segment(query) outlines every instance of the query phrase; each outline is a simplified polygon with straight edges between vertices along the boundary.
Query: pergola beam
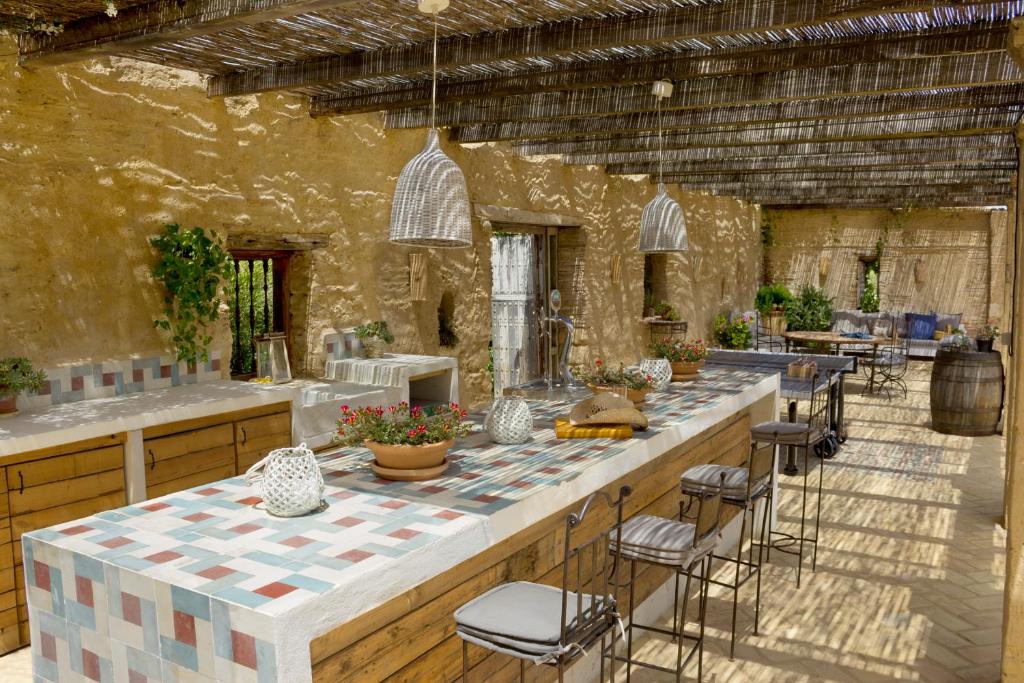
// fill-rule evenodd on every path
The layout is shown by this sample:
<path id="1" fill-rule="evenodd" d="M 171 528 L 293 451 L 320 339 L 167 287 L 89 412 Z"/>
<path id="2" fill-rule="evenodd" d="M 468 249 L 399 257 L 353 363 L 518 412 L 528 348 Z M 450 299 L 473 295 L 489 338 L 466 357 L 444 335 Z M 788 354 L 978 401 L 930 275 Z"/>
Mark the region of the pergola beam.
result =
<path id="1" fill-rule="evenodd" d="M 66 24 L 61 33 L 49 35 L 36 32 L 19 34 L 19 64 L 58 65 L 90 57 L 117 54 L 193 37 L 207 35 L 243 26 L 265 22 L 284 17 L 354 4 L 360 0 L 156 0 L 148 3 L 121 8 L 113 18 L 103 14 L 79 19 Z"/>
<path id="2" fill-rule="evenodd" d="M 951 196 L 910 199 L 902 198 L 862 198 L 856 199 L 842 198 L 774 197 L 760 197 L 746 198 L 742 200 L 767 207 L 784 206 L 801 206 L 807 208 L 817 207 L 830 208 L 940 208 L 997 206 L 1006 206 L 1010 200 L 1010 196 L 991 196 L 969 195 L 967 196 Z"/>
<path id="3" fill-rule="evenodd" d="M 930 93 L 898 93 L 734 106 L 721 108 L 666 112 L 662 118 L 664 130 L 695 130 L 730 127 L 738 128 L 759 124 L 789 123 L 825 119 L 846 120 L 887 114 L 937 112 L 961 109 L 980 109 L 1024 104 L 1024 83 L 1002 86 L 981 86 Z M 454 142 L 467 143 L 524 140 L 535 142 L 548 139 L 566 139 L 581 140 L 591 136 L 610 138 L 622 133 L 634 133 L 657 130 L 657 119 L 654 111 L 631 114 L 588 118 L 480 124 L 453 128 L 449 139 Z"/>
<path id="4" fill-rule="evenodd" d="M 950 183 L 968 180 L 981 183 L 989 182 L 999 184 L 1010 182 L 1014 175 L 1012 170 L 991 170 L 967 169 L 960 167 L 944 167 L 931 169 L 908 169 L 882 170 L 874 168 L 861 169 L 796 171 L 757 170 L 746 172 L 709 173 L 701 172 L 665 174 L 665 182 L 676 183 L 685 189 L 715 186 L 766 185 L 812 182 L 851 185 L 871 184 L 884 186 L 911 183 Z M 656 184 L 657 178 L 652 176 L 649 181 Z"/>
<path id="5" fill-rule="evenodd" d="M 484 36 L 452 36 L 439 42 L 439 67 L 442 71 L 470 65 L 485 65 L 533 58 L 567 56 L 628 46 L 639 47 L 677 42 L 691 49 L 726 47 L 737 38 L 759 37 L 787 31 L 791 39 L 800 40 L 827 33 L 830 23 L 864 21 L 867 15 L 883 15 L 897 25 L 927 26 L 949 24 L 948 8 L 920 1 L 891 2 L 883 9 L 871 0 L 848 0 L 840 12 L 828 14 L 829 4 L 814 0 L 746 0 L 741 3 L 729 2 L 710 6 L 688 7 L 607 19 L 570 19 L 545 25 L 514 28 Z M 210 80 L 208 92 L 213 97 L 320 86 L 392 76 L 407 76 L 429 72 L 433 53 L 428 43 L 393 49 L 335 55 L 222 74 Z M 958 11 L 978 9 L 974 21 L 991 15 L 992 1 L 959 0 L 953 5 Z"/>
<path id="6" fill-rule="evenodd" d="M 785 148 L 799 145 L 848 143 L 851 148 L 877 145 L 885 139 L 908 148 L 925 147 L 942 144 L 925 139 L 948 138 L 951 144 L 967 144 L 980 137 L 989 137 L 1012 132 L 1022 111 L 991 109 L 979 111 L 946 112 L 936 115 L 911 114 L 869 118 L 850 121 L 817 121 L 794 124 L 762 125 L 716 132 L 697 131 L 684 133 L 671 133 L 663 136 L 663 148 L 669 157 L 674 150 L 691 150 L 695 148 L 722 148 L 722 153 L 728 155 L 731 148 L 773 147 L 785 154 Z M 521 155 L 564 154 L 568 163 L 587 164 L 625 162 L 659 151 L 658 135 L 649 133 L 609 138 L 591 138 L 581 140 L 517 144 L 514 148 Z"/>
<path id="7" fill-rule="evenodd" d="M 972 178 L 966 178 L 959 182 L 938 181 L 932 182 L 917 180 L 884 185 L 877 182 L 856 182 L 848 180 L 838 180 L 834 182 L 818 181 L 798 182 L 788 183 L 784 181 L 773 183 L 725 183 L 701 185 L 679 184 L 681 189 L 692 192 L 701 192 L 724 196 L 767 196 L 773 193 L 784 195 L 805 192 L 831 192 L 842 197 L 849 192 L 859 192 L 879 190 L 892 191 L 893 194 L 910 193 L 919 189 L 928 192 L 941 192 L 952 194 L 982 193 L 987 194 L 1008 194 L 1012 192 L 1012 186 L 1009 180 L 998 182 L 987 181 L 977 182 Z"/>
<path id="8" fill-rule="evenodd" d="M 578 63 L 541 70 L 529 69 L 495 77 L 441 81 L 438 85 L 438 101 L 443 103 L 479 99 L 489 99 L 543 92 L 648 83 L 660 79 L 679 81 L 708 77 L 773 72 L 914 58 L 1001 51 L 1006 49 L 1009 33 L 1007 21 L 980 26 L 948 28 L 905 34 L 881 34 L 836 40 L 809 41 L 805 43 L 740 48 L 655 59 L 607 60 L 596 63 Z M 312 98 L 316 111 L 342 115 L 430 105 L 431 84 L 425 83 L 382 88 L 369 92 L 326 94 Z"/>

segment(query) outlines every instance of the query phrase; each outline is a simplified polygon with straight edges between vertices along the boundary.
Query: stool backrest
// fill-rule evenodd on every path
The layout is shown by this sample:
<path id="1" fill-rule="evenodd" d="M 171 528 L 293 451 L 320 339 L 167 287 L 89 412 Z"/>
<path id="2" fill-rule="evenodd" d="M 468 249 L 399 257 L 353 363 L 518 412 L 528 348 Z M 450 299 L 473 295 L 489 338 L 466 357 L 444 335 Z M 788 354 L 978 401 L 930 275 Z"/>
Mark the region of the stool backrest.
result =
<path id="1" fill-rule="evenodd" d="M 570 513 L 566 521 L 562 589 L 561 644 L 577 643 L 585 647 L 591 634 L 601 633 L 609 620 L 614 619 L 615 610 L 610 598 L 611 577 L 621 564 L 621 532 L 624 500 L 632 493 L 630 487 L 622 486 L 615 501 L 605 491 L 597 491 L 588 497 L 579 512 Z M 583 542 L 577 542 L 575 538 L 588 516 L 606 519 L 600 511 L 609 511 L 613 520 L 612 526 L 602 528 Z M 570 603 L 575 610 L 574 615 L 570 616 Z M 585 596 L 590 597 L 589 603 L 584 600 Z"/>
<path id="2" fill-rule="evenodd" d="M 751 452 L 748 467 L 748 477 L 747 481 L 748 495 L 757 489 L 761 483 L 771 475 L 774 464 L 774 444 L 768 443 L 759 446 L 756 442 L 751 444 Z"/>
<path id="3" fill-rule="evenodd" d="M 698 497 L 698 507 L 696 515 L 696 527 L 692 546 L 696 547 L 711 535 L 717 534 L 720 526 L 720 516 L 722 504 L 722 489 L 724 485 L 725 474 L 723 472 L 717 492 L 711 493 L 701 493 Z"/>
<path id="4" fill-rule="evenodd" d="M 821 373 L 815 373 L 811 386 L 811 397 L 808 415 L 808 423 L 811 435 L 818 435 L 826 433 L 831 427 L 830 422 L 830 400 L 832 380 L 834 372 L 830 370 L 823 377 Z M 825 380 L 824 386 L 819 389 L 819 381 Z"/>

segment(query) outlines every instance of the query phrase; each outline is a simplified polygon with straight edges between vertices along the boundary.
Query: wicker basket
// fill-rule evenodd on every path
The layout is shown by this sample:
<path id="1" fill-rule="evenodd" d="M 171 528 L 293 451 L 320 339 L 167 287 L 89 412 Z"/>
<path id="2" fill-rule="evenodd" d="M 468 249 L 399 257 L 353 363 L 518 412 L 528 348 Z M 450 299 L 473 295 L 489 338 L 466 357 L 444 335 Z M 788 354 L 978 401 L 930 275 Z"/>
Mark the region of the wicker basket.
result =
<path id="1" fill-rule="evenodd" d="M 817 364 L 815 363 L 806 364 L 799 361 L 795 361 L 787 364 L 787 376 L 800 379 L 811 379 L 817 371 Z"/>

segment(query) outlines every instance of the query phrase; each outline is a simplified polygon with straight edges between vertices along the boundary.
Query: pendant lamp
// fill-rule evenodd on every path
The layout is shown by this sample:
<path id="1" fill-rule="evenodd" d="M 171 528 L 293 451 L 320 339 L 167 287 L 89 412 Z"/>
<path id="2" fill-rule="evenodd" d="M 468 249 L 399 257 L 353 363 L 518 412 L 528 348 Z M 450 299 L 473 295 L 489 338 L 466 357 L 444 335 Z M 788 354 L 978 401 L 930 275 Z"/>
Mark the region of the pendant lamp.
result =
<path id="1" fill-rule="evenodd" d="M 658 188 L 655 196 L 644 209 L 641 218 L 638 252 L 649 253 L 684 252 L 688 250 L 688 242 L 683 211 L 680 205 L 667 194 L 663 182 L 663 138 L 661 120 L 661 103 L 663 98 L 670 97 L 673 91 L 673 84 L 668 81 L 655 81 L 651 92 L 657 99 L 659 174 Z"/>
<path id="2" fill-rule="evenodd" d="M 470 204 L 465 178 L 460 168 L 441 150 L 436 124 L 437 74 L 437 15 L 449 6 L 449 0 L 419 0 L 418 7 L 421 12 L 432 15 L 434 20 L 431 124 L 424 149 L 405 166 L 400 175 L 393 202 L 388 241 L 398 244 L 443 248 L 469 247 L 472 243 Z"/>

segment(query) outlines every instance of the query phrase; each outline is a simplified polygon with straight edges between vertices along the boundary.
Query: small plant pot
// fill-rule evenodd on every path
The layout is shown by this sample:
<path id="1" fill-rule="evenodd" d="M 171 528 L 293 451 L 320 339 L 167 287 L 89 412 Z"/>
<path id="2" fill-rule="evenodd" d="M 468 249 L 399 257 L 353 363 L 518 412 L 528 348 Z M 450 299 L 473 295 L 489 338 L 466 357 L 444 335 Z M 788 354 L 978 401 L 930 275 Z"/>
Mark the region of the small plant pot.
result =
<path id="1" fill-rule="evenodd" d="M 634 403 L 634 406 L 639 406 L 645 402 L 646 396 L 650 389 L 629 389 L 623 386 L 611 386 L 587 384 L 587 386 L 594 394 L 605 393 L 614 393 L 625 397 Z"/>
<path id="2" fill-rule="evenodd" d="M 784 315 L 781 311 L 773 311 L 768 319 L 768 331 L 770 336 L 782 336 L 787 330 L 787 321 Z"/>
<path id="3" fill-rule="evenodd" d="M 383 357 L 386 348 L 386 344 L 383 340 L 373 337 L 370 337 L 360 340 L 362 344 L 365 358 L 371 359 L 375 359 Z"/>
<path id="4" fill-rule="evenodd" d="M 704 367 L 705 360 L 691 362 L 685 361 L 671 362 L 672 370 L 672 381 L 685 381 L 694 379 L 698 376 L 700 369 Z"/>
<path id="5" fill-rule="evenodd" d="M 993 338 L 976 338 L 977 352 L 993 352 Z"/>
<path id="6" fill-rule="evenodd" d="M 18 414 L 17 405 L 17 395 L 11 396 L 0 396 L 0 417 L 9 417 Z"/>
<path id="7" fill-rule="evenodd" d="M 432 444 L 416 445 L 392 445 L 369 441 L 364 443 L 374 454 L 375 460 L 372 466 L 375 473 L 382 478 L 403 481 L 416 481 L 430 479 L 440 476 L 448 467 L 447 453 L 453 444 L 454 439 Z"/>

